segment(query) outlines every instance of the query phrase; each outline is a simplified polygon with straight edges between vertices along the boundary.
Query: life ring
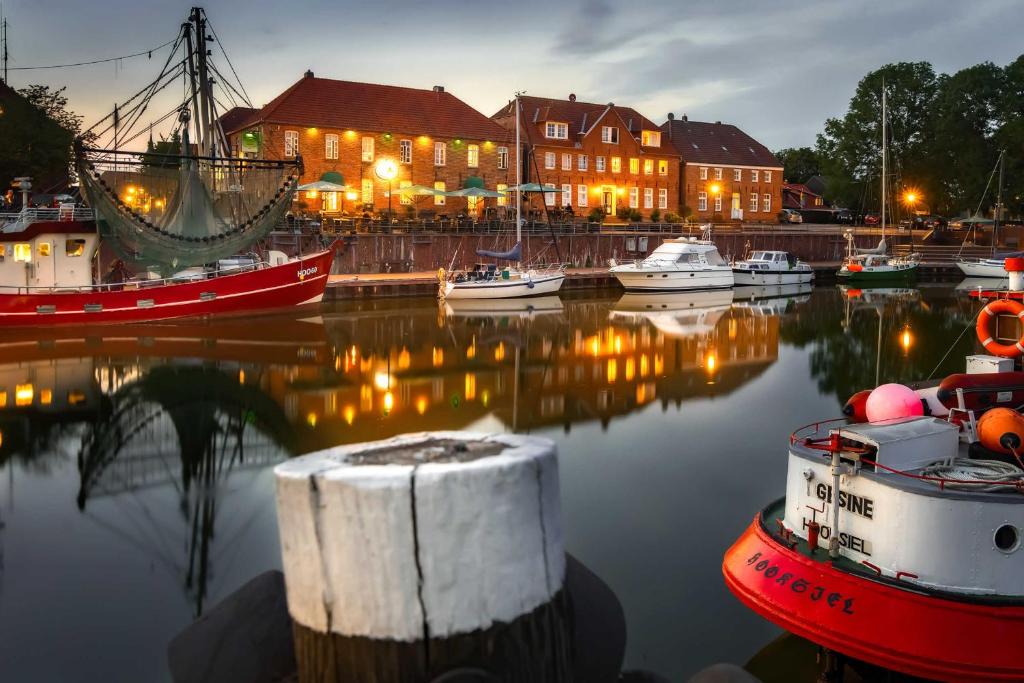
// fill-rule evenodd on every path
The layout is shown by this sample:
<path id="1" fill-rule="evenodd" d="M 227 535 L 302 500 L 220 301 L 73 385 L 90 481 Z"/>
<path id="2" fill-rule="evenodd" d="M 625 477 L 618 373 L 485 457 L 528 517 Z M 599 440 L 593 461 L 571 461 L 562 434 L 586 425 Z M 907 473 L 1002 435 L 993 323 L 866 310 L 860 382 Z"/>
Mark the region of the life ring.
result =
<path id="1" fill-rule="evenodd" d="M 1001 344 L 995 341 L 989 330 L 990 323 L 997 314 L 1002 313 L 1014 315 L 1024 323 L 1024 304 L 1016 301 L 1005 299 L 1000 299 L 989 303 L 979 313 L 976 325 L 976 331 L 978 339 L 986 351 L 995 355 L 1008 358 L 1015 358 L 1024 353 L 1024 336 L 1014 344 Z"/>
<path id="2" fill-rule="evenodd" d="M 446 279 L 446 271 L 444 267 L 440 267 L 437 273 L 438 280 L 443 283 Z"/>

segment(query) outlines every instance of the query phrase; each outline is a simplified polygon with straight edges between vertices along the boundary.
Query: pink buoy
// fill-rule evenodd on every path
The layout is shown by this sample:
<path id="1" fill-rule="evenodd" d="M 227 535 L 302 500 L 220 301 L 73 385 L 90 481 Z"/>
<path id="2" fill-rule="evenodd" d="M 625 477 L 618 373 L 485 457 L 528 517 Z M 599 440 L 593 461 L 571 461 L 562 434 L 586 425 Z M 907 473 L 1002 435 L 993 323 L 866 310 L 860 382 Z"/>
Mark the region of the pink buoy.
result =
<path id="1" fill-rule="evenodd" d="M 912 389 L 901 384 L 891 383 L 882 385 L 873 390 L 867 399 L 865 410 L 868 421 L 875 422 L 924 415 L 923 407 L 920 396 Z"/>

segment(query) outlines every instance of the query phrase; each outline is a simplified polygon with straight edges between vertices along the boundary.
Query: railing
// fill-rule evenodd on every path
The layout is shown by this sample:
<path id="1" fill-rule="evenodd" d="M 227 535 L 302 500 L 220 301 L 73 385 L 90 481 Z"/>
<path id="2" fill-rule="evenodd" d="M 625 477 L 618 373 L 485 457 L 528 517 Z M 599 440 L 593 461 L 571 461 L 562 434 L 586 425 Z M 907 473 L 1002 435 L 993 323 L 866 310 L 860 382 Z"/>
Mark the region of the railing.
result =
<path id="1" fill-rule="evenodd" d="M 77 207 L 47 208 L 33 208 L 25 209 L 20 212 L 0 212 L 0 225 L 11 223 L 20 223 L 26 225 L 37 222 L 46 221 L 91 221 L 96 219 L 95 211 L 91 208 Z"/>

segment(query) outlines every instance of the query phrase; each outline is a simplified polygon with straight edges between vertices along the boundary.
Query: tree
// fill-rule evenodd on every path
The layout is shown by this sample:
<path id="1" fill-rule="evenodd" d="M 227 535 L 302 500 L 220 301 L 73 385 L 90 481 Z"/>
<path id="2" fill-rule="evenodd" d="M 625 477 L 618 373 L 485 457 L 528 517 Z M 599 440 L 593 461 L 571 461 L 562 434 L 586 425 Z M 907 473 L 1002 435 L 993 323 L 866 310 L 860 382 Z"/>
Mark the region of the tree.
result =
<path id="1" fill-rule="evenodd" d="M 803 183 L 813 176 L 820 175 L 820 163 L 816 153 L 811 147 L 801 147 L 799 148 L 787 148 L 777 151 L 775 155 L 784 167 L 784 178 L 786 182 Z"/>
<path id="2" fill-rule="evenodd" d="M 180 163 L 176 160 L 167 158 L 161 155 L 175 156 L 182 154 L 181 143 L 181 135 L 178 130 L 174 130 L 169 138 L 162 138 L 155 142 L 151 139 L 147 142 L 147 152 L 142 159 L 142 165 L 145 167 L 155 167 L 160 168 L 175 167 Z"/>
<path id="3" fill-rule="evenodd" d="M 1003 89 L 998 112 L 998 127 L 994 136 L 996 147 L 1005 151 L 1005 174 L 1006 180 L 1003 191 L 1003 201 L 1010 214 L 1016 216 L 1024 215 L 1024 54 L 1003 69 Z"/>
<path id="4" fill-rule="evenodd" d="M 7 188 L 14 177 L 31 176 L 38 191 L 45 191 L 67 181 L 73 134 L 54 121 L 45 111 L 17 92 L 0 83 L 0 191 Z"/>

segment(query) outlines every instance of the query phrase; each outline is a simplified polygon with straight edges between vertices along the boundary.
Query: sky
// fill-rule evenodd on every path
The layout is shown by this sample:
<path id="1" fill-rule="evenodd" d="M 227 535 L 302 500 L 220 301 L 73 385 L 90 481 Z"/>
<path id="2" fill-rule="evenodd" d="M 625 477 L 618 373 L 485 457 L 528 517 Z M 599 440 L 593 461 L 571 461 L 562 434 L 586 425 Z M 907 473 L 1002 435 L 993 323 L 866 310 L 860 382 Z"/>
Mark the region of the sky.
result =
<path id="1" fill-rule="evenodd" d="M 489 116 L 520 90 L 535 96 L 565 97 L 574 92 L 579 100 L 632 106 L 659 124 L 669 112 L 692 119 L 734 123 L 771 148 L 812 145 L 827 117 L 843 115 L 858 81 L 870 70 L 893 61 L 927 61 L 946 74 L 986 60 L 1003 66 L 1024 52 L 1018 33 L 1024 22 L 1024 0 L 702 0 L 659 0 L 624 2 L 593 0 L 492 2 L 488 0 L 268 1 L 208 0 L 204 7 L 254 105 L 262 106 L 311 68 L 317 76 L 426 88 L 439 85 Z M 94 60 L 148 50 L 173 38 L 193 2 L 132 0 L 0 0 L 9 23 L 10 68 Z M 92 123 L 157 76 L 167 49 L 146 57 L 75 69 L 10 71 L 9 82 L 15 88 L 38 82 L 67 89 L 71 107 Z"/>

